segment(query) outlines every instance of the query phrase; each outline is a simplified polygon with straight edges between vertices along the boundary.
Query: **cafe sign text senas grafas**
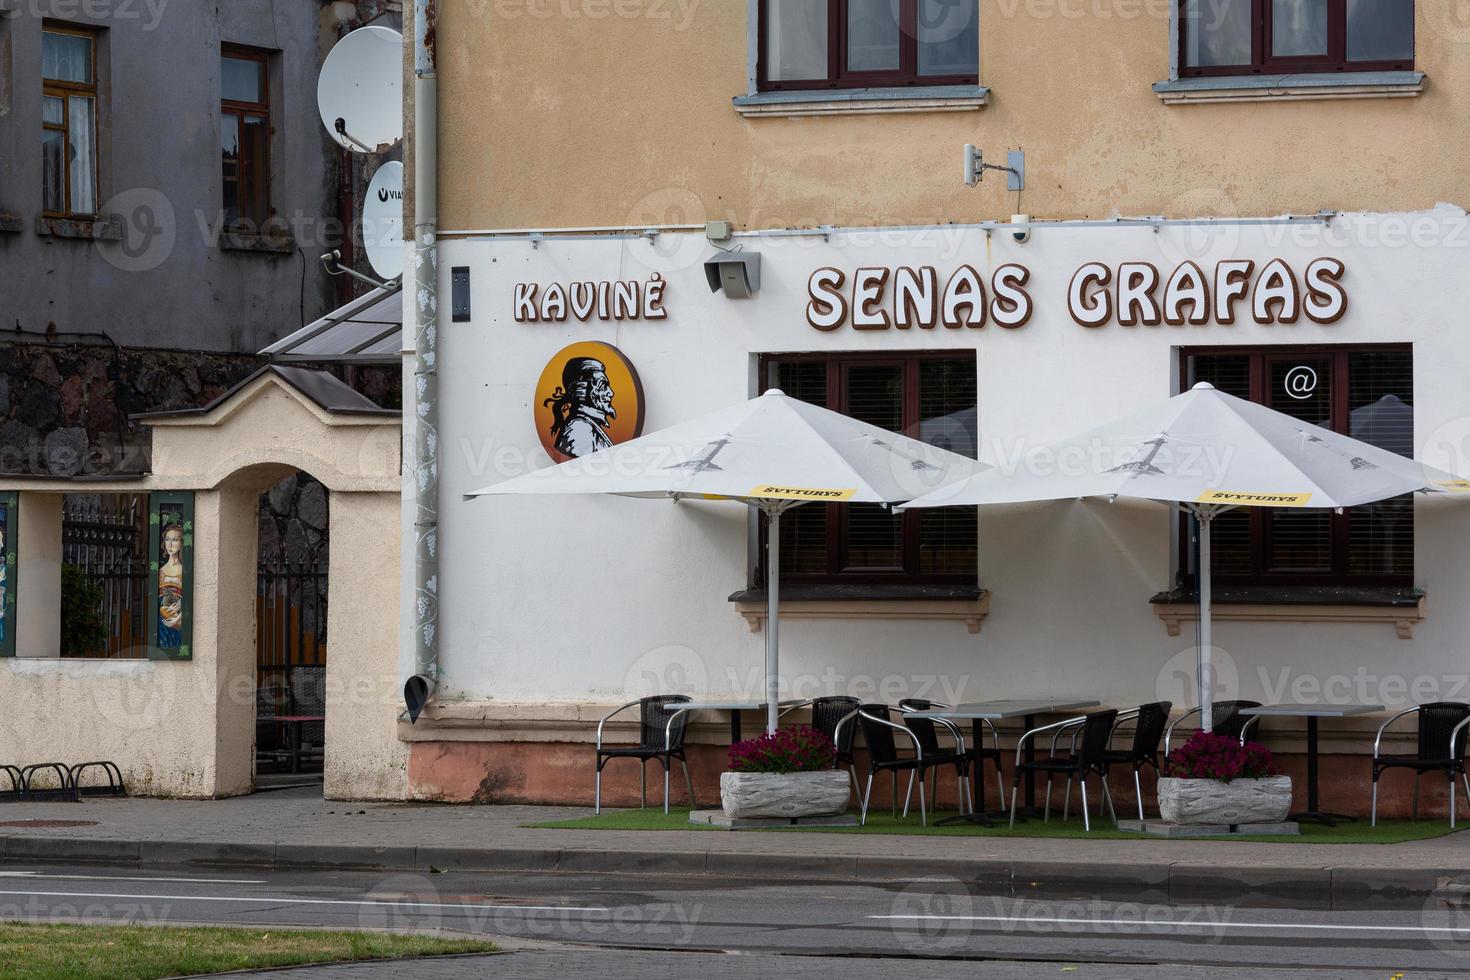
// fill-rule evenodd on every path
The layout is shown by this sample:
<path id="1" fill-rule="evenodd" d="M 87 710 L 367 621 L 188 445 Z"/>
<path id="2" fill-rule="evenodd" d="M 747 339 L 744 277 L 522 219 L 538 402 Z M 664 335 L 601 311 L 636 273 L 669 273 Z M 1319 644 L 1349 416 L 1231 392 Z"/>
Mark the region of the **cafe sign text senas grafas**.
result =
<path id="1" fill-rule="evenodd" d="M 1324 257 L 1312 260 L 1300 271 L 1278 257 L 1260 265 L 1247 259 L 1223 260 L 1209 272 L 1191 260 L 1165 270 L 1149 262 L 1087 262 L 1074 272 L 1064 299 L 1072 319 L 1082 327 L 1099 328 L 1113 322 L 1124 326 L 1229 324 L 1248 319 L 1260 324 L 1292 324 L 1303 318 L 1322 324 L 1336 323 L 1347 311 L 1348 297 L 1341 283 L 1346 268 L 1340 259 Z M 967 263 L 942 278 L 933 266 L 864 267 L 848 272 L 830 267 L 819 268 L 809 276 L 806 318 L 813 328 L 830 332 L 848 324 L 856 330 L 979 328 L 991 323 L 1008 329 L 1025 326 L 1033 312 L 1029 269 L 1019 264 L 1000 265 L 988 279 Z"/>

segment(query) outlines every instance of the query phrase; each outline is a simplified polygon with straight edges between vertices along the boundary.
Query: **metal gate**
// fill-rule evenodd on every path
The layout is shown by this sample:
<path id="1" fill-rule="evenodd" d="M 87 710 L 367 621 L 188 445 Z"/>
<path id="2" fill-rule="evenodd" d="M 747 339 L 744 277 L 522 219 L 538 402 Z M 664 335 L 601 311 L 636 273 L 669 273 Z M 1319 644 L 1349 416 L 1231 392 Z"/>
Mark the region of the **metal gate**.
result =
<path id="1" fill-rule="evenodd" d="M 62 562 L 80 568 L 92 582 L 102 589 L 100 616 L 108 631 L 102 645 L 81 655 L 100 658 L 128 658 L 145 656 L 146 604 L 149 599 L 147 543 L 147 496 L 138 494 L 66 494 L 63 499 Z"/>
<path id="2" fill-rule="evenodd" d="M 294 772 L 320 763 L 324 752 L 324 737 L 327 605 L 327 571 L 324 562 L 261 563 L 257 577 L 257 768 L 287 768 Z"/>

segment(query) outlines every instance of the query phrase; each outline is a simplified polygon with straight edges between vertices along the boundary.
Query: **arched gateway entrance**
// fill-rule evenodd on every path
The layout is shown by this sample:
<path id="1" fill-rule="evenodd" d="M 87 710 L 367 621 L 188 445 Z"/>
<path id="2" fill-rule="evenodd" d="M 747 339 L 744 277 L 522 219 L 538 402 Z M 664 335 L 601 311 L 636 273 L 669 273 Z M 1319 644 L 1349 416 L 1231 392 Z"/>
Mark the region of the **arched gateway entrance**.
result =
<path id="1" fill-rule="evenodd" d="M 80 489 L 74 481 L 29 481 L 1 487 L 16 493 L 16 656 L 1 659 L 7 720 L 0 721 L 0 742 L 15 761 L 81 762 L 103 756 L 119 763 L 130 791 L 148 795 L 206 797 L 239 795 L 252 790 L 257 702 L 256 658 L 259 496 L 293 473 L 307 472 L 327 489 L 329 522 L 328 649 L 324 687 L 325 726 L 324 791 L 329 798 L 396 799 L 406 796 L 405 752 L 395 733 L 399 709 L 398 636 L 400 525 L 400 425 L 397 411 L 381 409 L 328 373 L 270 365 L 205 408 L 146 417 L 153 430 L 152 473 L 137 481 L 109 482 L 108 492 L 148 494 L 157 531 L 165 612 L 148 634 L 147 659 L 62 659 L 59 655 L 61 496 Z"/>

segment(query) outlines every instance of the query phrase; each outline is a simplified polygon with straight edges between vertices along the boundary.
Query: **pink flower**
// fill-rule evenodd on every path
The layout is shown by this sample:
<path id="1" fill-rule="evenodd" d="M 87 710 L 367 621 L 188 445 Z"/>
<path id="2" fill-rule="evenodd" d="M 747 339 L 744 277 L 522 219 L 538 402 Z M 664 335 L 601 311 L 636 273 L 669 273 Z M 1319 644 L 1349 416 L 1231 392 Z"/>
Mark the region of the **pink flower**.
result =
<path id="1" fill-rule="evenodd" d="M 1176 778 L 1211 779 L 1227 782 L 1239 778 L 1260 778 L 1280 774 L 1274 764 L 1270 751 L 1258 743 L 1250 742 L 1242 745 L 1235 739 L 1200 730 L 1180 748 L 1166 758 L 1163 775 Z"/>
<path id="2" fill-rule="evenodd" d="M 795 726 L 736 743 L 730 746 L 728 758 L 730 771 L 781 773 L 821 770 L 832 767 L 837 750 L 828 736 L 808 726 Z"/>

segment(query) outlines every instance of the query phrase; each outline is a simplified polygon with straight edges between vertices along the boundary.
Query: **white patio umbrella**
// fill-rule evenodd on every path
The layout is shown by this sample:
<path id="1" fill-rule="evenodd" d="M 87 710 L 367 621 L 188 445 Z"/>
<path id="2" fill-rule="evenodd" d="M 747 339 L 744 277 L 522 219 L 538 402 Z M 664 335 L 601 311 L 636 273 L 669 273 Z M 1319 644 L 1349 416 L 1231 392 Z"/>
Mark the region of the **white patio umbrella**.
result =
<path id="1" fill-rule="evenodd" d="M 909 500 L 987 468 L 974 460 L 789 397 L 774 388 L 752 400 L 620 444 L 475 491 L 466 497 L 502 494 L 612 494 L 660 498 L 731 499 L 755 506 L 766 515 L 768 525 L 766 674 L 767 732 L 776 730 L 779 698 L 779 517 L 790 508 L 811 502 L 894 503 Z"/>
<path id="2" fill-rule="evenodd" d="M 1468 492 L 1470 481 L 1220 391 L 1202 382 L 1164 404 L 1065 441 L 1014 470 L 994 468 L 915 500 L 901 508 L 1013 503 L 1091 497 L 1134 497 L 1170 503 L 1197 517 L 1201 528 L 1199 570 L 1200 619 L 1199 680 L 1202 728 L 1212 730 L 1211 613 L 1211 522 L 1219 513 L 1239 507 L 1346 508 L 1414 492 Z"/>

